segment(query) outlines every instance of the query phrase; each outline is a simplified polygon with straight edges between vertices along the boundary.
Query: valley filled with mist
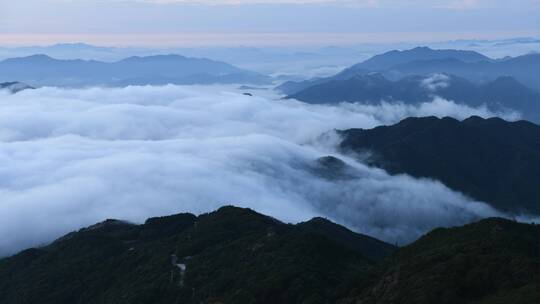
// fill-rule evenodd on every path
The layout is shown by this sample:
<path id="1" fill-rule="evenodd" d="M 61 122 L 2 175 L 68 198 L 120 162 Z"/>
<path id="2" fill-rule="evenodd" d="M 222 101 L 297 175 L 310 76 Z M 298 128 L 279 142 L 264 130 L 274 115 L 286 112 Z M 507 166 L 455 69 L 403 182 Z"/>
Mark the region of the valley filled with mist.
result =
<path id="1" fill-rule="evenodd" d="M 471 116 L 491 117 L 497 115 L 513 120 L 520 118 L 513 113 L 493 113 L 485 108 L 472 108 L 439 98 L 416 106 L 399 103 L 389 103 L 376 106 L 357 104 L 339 106 L 311 105 L 292 100 L 282 100 L 279 95 L 246 96 L 234 86 L 185 86 L 168 85 L 118 88 L 97 88 L 81 89 L 43 88 L 2 95 L 0 121 L 2 148 L 2 213 L 9 219 L 0 223 L 4 254 L 49 241 L 70 231 L 109 218 L 119 218 L 139 223 L 148 217 L 183 212 L 209 212 L 226 203 L 249 207 L 288 222 L 296 222 L 316 216 L 327 217 L 356 231 L 372 235 L 392 243 L 406 244 L 435 227 L 463 224 L 480 218 L 505 215 L 483 202 L 475 201 L 433 179 L 419 179 L 404 175 L 393 176 L 380 169 L 369 167 L 360 158 L 338 151 L 339 137 L 334 131 L 355 128 L 369 128 L 396 123 L 410 116 L 452 116 L 462 120 Z M 333 170 L 319 163 L 319 158 L 333 156 L 343 160 L 354 170 L 354 176 L 346 179 L 326 178 L 317 171 Z"/>
<path id="2" fill-rule="evenodd" d="M 524 15 L 523 20 L 501 19 L 503 3 L 487 7 L 483 1 L 439 1 L 427 9 L 442 19 L 437 30 L 416 32 L 417 22 L 402 21 L 409 32 L 384 23 L 375 33 L 346 29 L 338 17 L 357 25 L 357 15 L 375 21 L 366 11 L 396 13 L 385 1 L 335 1 L 283 1 L 282 6 L 256 1 L 225 3 L 178 1 L 148 1 L 113 3 L 102 11 L 112 12 L 125 5 L 125 21 L 133 17 L 126 12 L 149 7 L 148 16 L 161 16 L 148 29 L 134 34 L 111 18 L 77 34 L 13 31 L 19 21 L 7 18 L 0 25 L 0 304 L 95 303 L 145 304 L 164 303 L 363 303 L 540 303 L 540 187 L 540 41 L 538 32 L 521 30 L 521 24 L 537 23 L 530 13 L 507 8 L 511 16 Z M 482 31 L 472 25 L 488 17 L 475 15 L 486 9 L 510 28 Z M 100 4 L 72 2 L 60 6 L 81 17 L 78 5 L 96 8 L 87 12 L 94 17 Z M 170 24 L 173 14 L 186 17 L 186 31 Z M 234 32 L 240 15 L 252 27 L 249 32 Z M 58 24 L 81 25 L 74 19 L 46 23 L 43 28 L 57 29 Z M 295 9 L 312 17 L 303 24 L 288 14 Z M 0 17 L 12 16 L 22 5 L 7 8 L 0 3 Z M 337 32 L 321 31 L 322 15 L 337 24 L 327 26 Z M 247 14 L 262 11 L 289 25 L 268 19 Z M 167 7 L 193 12 L 188 19 L 184 13 L 161 11 Z M 218 12 L 224 16 L 200 20 L 194 17 Z M 458 27 L 448 15 L 469 20 Z M 424 23 L 435 24 L 423 13 L 418 15 Z M 110 33 L 101 28 L 107 24 L 116 30 Z M 220 29 L 219 33 L 205 32 L 207 27 Z M 396 4 L 399 9 L 410 12 L 411 8 Z M 468 26 L 471 31 L 453 31 Z"/>

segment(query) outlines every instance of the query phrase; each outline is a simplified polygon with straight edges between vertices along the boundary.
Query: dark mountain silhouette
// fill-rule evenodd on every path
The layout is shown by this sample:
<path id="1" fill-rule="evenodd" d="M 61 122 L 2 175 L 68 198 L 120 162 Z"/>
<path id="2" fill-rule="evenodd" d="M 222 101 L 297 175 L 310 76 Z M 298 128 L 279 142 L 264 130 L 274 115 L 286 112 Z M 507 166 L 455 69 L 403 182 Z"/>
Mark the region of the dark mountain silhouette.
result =
<path id="1" fill-rule="evenodd" d="M 62 60 L 54 59 L 45 55 L 36 55 L 27 57 L 8 59 L 0 62 L 0 80 L 11 79 L 16 79 L 39 86 L 82 86 L 97 85 L 116 86 L 156 84 L 202 84 L 225 83 L 248 83 L 261 84 L 269 82 L 269 78 L 259 74 L 238 68 L 222 62 L 207 59 L 191 58 L 175 55 L 161 55 L 145 57 L 131 57 L 120 61 L 109 63 L 91 60 Z"/>
<path id="2" fill-rule="evenodd" d="M 369 164 L 383 168 L 392 174 L 404 173 L 417 177 L 425 177 L 439 180 L 449 187 L 473 198 L 487 203 L 501 210 L 519 213 L 524 212 L 540 214 L 540 189 L 537 182 L 540 175 L 540 126 L 524 121 L 508 122 L 498 118 L 485 119 L 474 117 L 461 121 L 449 118 L 424 117 L 426 118 L 408 118 L 395 125 L 378 127 L 370 130 L 352 129 L 338 132 L 344 137 L 340 147 L 345 151 L 360 153 L 370 152 Z"/>
<path id="3" fill-rule="evenodd" d="M 0 261 L 0 292 L 3 304 L 16 303 L 259 303 L 320 303 L 333 302 L 342 297 L 356 284 L 365 280 L 366 270 L 392 252 L 396 248 L 383 242 L 357 234 L 320 218 L 298 225 L 288 225 L 246 209 L 224 207 L 215 212 L 198 216 L 184 214 L 150 219 L 143 225 L 134 225 L 112 219 L 67 235 L 46 247 L 26 250 L 12 257 Z"/>
<path id="4" fill-rule="evenodd" d="M 330 239 L 339 243 L 352 250 L 360 253 L 364 256 L 374 261 L 379 261 L 386 257 L 390 256 L 396 248 L 385 243 L 379 240 L 365 235 L 354 233 L 348 229 L 340 225 L 334 223 L 323 218 L 315 218 L 311 220 L 297 225 L 305 231 L 325 236 Z"/>
<path id="5" fill-rule="evenodd" d="M 343 102 L 358 102 L 370 104 L 378 104 L 382 101 L 391 102 L 402 102 L 408 104 L 417 104 L 432 101 L 435 95 L 462 104 L 474 107 L 485 105 L 492 111 L 504 111 L 512 109 L 521 112 L 523 118 L 540 123 L 540 93 L 528 88 L 511 77 L 500 77 L 492 81 L 480 84 L 476 84 L 463 78 L 444 74 L 437 74 L 426 77 L 422 76 L 407 76 L 397 81 L 391 81 L 378 74 L 358 75 L 346 80 L 334 80 L 315 85 L 287 97 L 314 104 L 327 104 Z"/>
<path id="6" fill-rule="evenodd" d="M 523 224 L 497 218 L 492 218 L 458 228 L 436 229 L 416 242 L 399 250 L 390 263 L 381 268 L 379 280 L 368 288 L 361 290 L 360 294 L 340 303 L 363 303 L 367 304 L 378 303 L 382 304 L 395 303 L 411 304 L 434 303 L 450 304 L 457 303 L 539 303 L 540 296 L 540 226 Z"/>
<path id="7" fill-rule="evenodd" d="M 14 256 L 0 260 L 0 292 L 3 304 L 92 303 L 337 303 L 345 304 L 364 303 L 537 303 L 540 297 L 540 229 L 537 225 L 521 224 L 502 219 L 488 219 L 459 228 L 436 229 L 411 245 L 399 249 L 374 239 L 354 233 L 345 228 L 320 218 L 296 225 L 288 225 L 247 209 L 224 207 L 215 212 L 199 216 L 184 214 L 149 219 L 143 226 L 116 220 L 109 220 L 67 235 L 47 246 L 26 250 Z"/>
<path id="8" fill-rule="evenodd" d="M 0 83 L 0 90 L 6 90 L 14 94 L 24 90 L 30 89 L 34 89 L 34 88 L 24 83 L 18 82 L 6 82 L 4 83 Z"/>

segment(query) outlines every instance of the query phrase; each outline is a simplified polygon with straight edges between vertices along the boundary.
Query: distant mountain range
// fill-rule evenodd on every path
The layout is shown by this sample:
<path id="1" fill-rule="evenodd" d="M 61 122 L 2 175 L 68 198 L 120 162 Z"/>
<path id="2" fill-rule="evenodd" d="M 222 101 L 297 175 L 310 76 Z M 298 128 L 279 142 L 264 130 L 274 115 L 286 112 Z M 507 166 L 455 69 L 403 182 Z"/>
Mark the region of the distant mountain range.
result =
<path id="1" fill-rule="evenodd" d="M 473 198 L 487 203 L 500 210 L 511 212 L 516 214 L 527 213 L 540 214 L 540 189 L 537 184 L 540 174 L 540 126 L 524 121 L 508 122 L 498 118 L 485 119 L 474 117 L 461 121 L 451 118 L 425 117 L 427 118 L 408 118 L 393 126 L 383 126 L 368 130 L 354 129 L 339 131 L 343 139 L 340 145 L 341 150 L 369 156 L 366 162 L 371 165 L 383 168 L 392 174 L 404 173 L 416 177 L 430 178 L 440 181 L 452 189 L 463 193 Z"/>
<path id="2" fill-rule="evenodd" d="M 6 90 L 10 92 L 11 93 L 16 93 L 25 90 L 30 89 L 34 89 L 34 88 L 24 83 L 18 82 L 6 82 L 4 83 L 0 83 L 0 90 Z"/>
<path id="3" fill-rule="evenodd" d="M 5 59 L 19 57 L 25 57 L 37 54 L 41 54 L 60 59 L 91 59 L 109 61 L 113 60 L 116 61 L 134 55 L 156 55 L 155 51 L 152 54 L 149 50 L 141 48 L 123 48 L 96 46 L 84 43 L 60 43 L 58 44 L 43 46 L 23 46 L 11 48 L 0 47 L 0 58 Z"/>
<path id="4" fill-rule="evenodd" d="M 423 46 L 409 50 L 403 51 L 391 51 L 355 65 L 338 74 L 343 77 L 366 73 L 365 71 L 380 72 L 391 79 L 398 79 L 408 75 L 430 75 L 436 73 L 446 73 L 465 78 L 472 81 L 481 82 L 491 81 L 502 76 L 509 76 L 531 88 L 540 91 L 540 74 L 533 72 L 540 69 L 540 54 L 533 53 L 516 57 L 507 57 L 503 59 L 494 60 L 475 52 L 454 50 L 434 50 Z"/>
<path id="5" fill-rule="evenodd" d="M 354 65 L 331 77 L 315 79 L 299 82 L 287 82 L 276 88 L 289 96 L 311 86 L 334 80 L 346 80 L 359 75 L 369 74 L 375 72 L 383 74 L 387 79 L 398 80 L 406 76 L 414 75 L 429 76 L 433 74 L 442 73 L 450 74 L 476 82 L 489 82 L 503 76 L 509 76 L 535 90 L 540 92 L 540 76 L 536 71 L 540 69 L 540 54 L 534 53 L 526 55 L 495 60 L 475 52 L 455 50 L 435 50 L 425 47 L 419 47 L 404 51 L 391 51 L 371 58 L 361 63 Z"/>
<path id="6" fill-rule="evenodd" d="M 493 61 L 488 57 L 473 51 L 455 50 L 436 50 L 426 47 L 418 47 L 410 50 L 401 51 L 395 50 L 387 52 L 383 54 L 377 55 L 361 63 L 357 64 L 346 70 L 347 71 L 361 70 L 378 71 L 382 71 L 392 69 L 397 66 L 408 63 L 418 61 L 429 61 L 453 59 L 468 63 L 472 63 L 482 61 Z"/>
<path id="7" fill-rule="evenodd" d="M 511 77 L 502 76 L 492 81 L 478 84 L 456 76 L 444 74 L 436 74 L 429 76 L 408 76 L 396 81 L 389 80 L 379 73 L 357 75 L 345 80 L 332 80 L 311 86 L 287 97 L 314 104 L 327 104 L 343 102 L 358 102 L 366 104 L 378 104 L 382 101 L 391 102 L 401 102 L 414 105 L 426 102 L 432 101 L 435 96 L 473 107 L 485 105 L 494 112 L 500 112 L 512 109 L 520 112 L 523 118 L 540 123 L 540 93 L 523 85 Z"/>
<path id="8" fill-rule="evenodd" d="M 260 74 L 235 67 L 226 63 L 207 59 L 191 58 L 175 55 L 160 55 L 145 57 L 132 57 L 119 61 L 110 63 L 90 60 L 58 60 L 45 55 L 35 55 L 27 57 L 8 59 L 0 62 L 0 81 L 7 81 L 11 79 L 17 79 L 35 86 L 68 86 L 72 87 L 101 85 L 106 86 L 149 85 L 176 84 L 202 84 L 233 83 L 266 84 L 270 83 L 270 78 Z"/>
<path id="9" fill-rule="evenodd" d="M 500 76 L 510 76 L 515 78 L 520 82 L 536 90 L 540 90 L 540 74 L 533 72 L 540 69 L 540 54 L 530 54 L 512 58 L 508 58 L 501 60 L 492 61 L 464 62 L 460 60 L 451 58 L 438 60 L 424 60 L 413 62 L 405 63 L 395 67 L 389 74 L 394 73 L 396 76 L 414 74 L 419 75 L 427 75 L 441 71 L 466 78 L 475 81 L 489 81 Z"/>
<path id="10" fill-rule="evenodd" d="M 250 210 L 224 206 L 217 211 L 204 215 L 181 214 L 147 220 L 144 225 L 136 225 L 116 220 L 109 220 L 67 235 L 44 247 L 26 250 L 14 256 L 0 260 L 0 292 L 3 304 L 96 303 L 153 303 L 273 303 L 337 303 L 342 304 L 365 303 L 507 303 L 538 303 L 540 294 L 540 227 L 494 218 L 457 228 L 435 230 L 407 247 L 399 248 L 354 232 L 321 218 L 295 225 L 285 224 Z"/>
<path id="11" fill-rule="evenodd" d="M 399 101 L 408 104 L 415 104 L 430 101 L 436 96 L 474 107 L 485 105 L 490 109 L 496 111 L 512 110 L 519 111 L 525 119 L 540 122 L 540 74 L 536 72 L 540 67 L 540 54 L 532 54 L 495 60 L 475 52 L 455 50 L 434 50 L 423 46 L 404 51 L 391 51 L 371 58 L 344 70 L 334 76 L 297 82 L 286 82 L 276 88 L 288 97 L 310 103 L 327 104 L 342 102 L 355 102 L 375 104 L 385 101 L 392 102 Z"/>
<path id="12" fill-rule="evenodd" d="M 462 61 L 468 63 L 473 63 L 479 61 L 494 61 L 488 57 L 472 51 L 448 50 L 435 50 L 425 47 L 418 47 L 413 49 L 402 51 L 395 50 L 374 56 L 362 62 L 345 69 L 333 76 L 296 82 L 292 81 L 288 81 L 277 87 L 278 90 L 288 95 L 292 95 L 297 93 L 314 85 L 336 80 L 347 80 L 353 77 L 358 76 L 375 73 L 379 73 L 392 80 L 397 80 L 401 78 L 395 74 L 399 74 L 403 77 L 402 73 L 396 73 L 395 67 L 402 64 L 426 60 L 440 60 L 453 59 Z M 435 73 L 444 73 L 447 71 L 441 70 Z"/>

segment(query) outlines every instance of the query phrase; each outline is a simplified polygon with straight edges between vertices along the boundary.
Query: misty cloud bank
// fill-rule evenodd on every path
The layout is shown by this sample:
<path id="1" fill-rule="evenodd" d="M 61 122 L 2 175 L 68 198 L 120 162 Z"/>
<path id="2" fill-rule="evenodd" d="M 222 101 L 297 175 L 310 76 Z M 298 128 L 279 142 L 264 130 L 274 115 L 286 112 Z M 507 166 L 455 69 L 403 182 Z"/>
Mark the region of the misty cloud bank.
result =
<path id="1" fill-rule="evenodd" d="M 160 87 L 130 87 L 119 89 L 98 88 L 75 90 L 44 88 L 11 95 L 0 91 L 0 216 L 0 255 L 6 255 L 26 247 L 42 244 L 70 231 L 109 218 L 117 218 L 140 222 L 148 217 L 183 212 L 207 212 L 226 204 L 249 207 L 284 221 L 297 222 L 316 216 L 324 216 L 364 233 L 392 242 L 407 243 L 435 226 L 461 224 L 478 218 L 500 214 L 485 204 L 472 201 L 434 181 L 416 179 L 406 176 L 390 176 L 382 170 L 370 168 L 351 158 L 339 155 L 333 149 L 332 141 L 322 140 L 320 135 L 334 129 L 365 128 L 394 123 L 407 116 L 448 115 L 463 119 L 471 115 L 494 116 L 487 109 L 463 107 L 441 99 L 417 107 L 383 103 L 380 107 L 345 104 L 338 106 L 309 105 L 294 101 L 260 96 L 249 97 L 224 87 L 200 87 L 164 86 Z M 333 181 L 314 175 L 310 169 L 318 157 L 335 154 L 357 171 L 357 179 Z"/>

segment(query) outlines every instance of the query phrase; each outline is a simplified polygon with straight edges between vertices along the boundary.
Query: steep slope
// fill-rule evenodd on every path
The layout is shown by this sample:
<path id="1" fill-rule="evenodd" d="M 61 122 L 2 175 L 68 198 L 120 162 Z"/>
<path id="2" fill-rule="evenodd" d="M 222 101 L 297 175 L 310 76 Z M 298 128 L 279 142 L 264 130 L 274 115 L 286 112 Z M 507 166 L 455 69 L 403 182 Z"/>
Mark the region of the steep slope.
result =
<path id="1" fill-rule="evenodd" d="M 3 303 L 220 303 L 329 303 L 345 296 L 352 286 L 364 283 L 375 260 L 380 260 L 393 251 L 393 246 L 341 229 L 322 219 L 294 226 L 285 224 L 247 209 L 224 207 L 215 212 L 198 216 L 186 214 L 150 219 L 143 225 L 134 225 L 120 221 L 110 220 L 67 235 L 46 247 L 26 250 L 12 257 L 0 261 L 0 291 Z"/>
<path id="2" fill-rule="evenodd" d="M 293 95 L 312 87 L 328 83 L 333 81 L 348 80 L 352 78 L 373 73 L 366 70 L 361 71 L 357 70 L 352 73 L 340 73 L 336 75 L 329 77 L 316 78 L 308 80 L 302 81 L 288 81 L 274 88 L 278 91 L 287 95 Z"/>
<path id="3" fill-rule="evenodd" d="M 297 225 L 298 227 L 307 232 L 322 235 L 353 250 L 374 261 L 379 261 L 391 255 L 396 248 L 376 239 L 368 236 L 355 233 L 344 227 L 331 222 L 322 218 L 315 218 L 311 220 Z"/>
<path id="4" fill-rule="evenodd" d="M 367 75 L 358 75 L 346 80 L 334 80 L 315 85 L 286 97 L 314 104 L 323 104 L 345 102 L 362 102 L 370 104 L 374 104 L 379 103 L 383 100 L 391 101 L 396 100 L 419 100 L 419 96 L 423 100 L 427 99 L 421 95 L 421 90 L 416 90 L 419 92 L 412 92 L 414 88 L 410 87 L 410 91 L 395 97 L 398 83 L 389 81 L 380 74 L 369 74 Z M 403 97 L 407 99 L 399 99 Z"/>
<path id="5" fill-rule="evenodd" d="M 472 117 L 461 122 L 451 118 L 425 117 L 427 118 L 408 118 L 395 125 L 379 127 L 370 130 L 352 129 L 338 132 L 344 137 L 340 146 L 342 150 L 357 153 L 372 153 L 368 163 L 383 168 L 393 174 L 405 173 L 417 177 L 426 177 L 438 180 L 455 190 L 462 192 L 478 200 L 486 202 L 499 209 L 518 213 L 523 211 L 540 214 L 540 190 L 537 184 L 540 176 L 540 126 L 525 121 L 509 122 L 496 118 L 486 119 Z"/>
<path id="6" fill-rule="evenodd" d="M 41 86 L 48 85 L 71 86 L 105 85 L 116 86 L 157 84 L 184 84 L 235 83 L 253 83 L 258 84 L 270 82 L 268 77 L 232 66 L 223 62 L 213 61 L 208 59 L 190 58 L 177 55 L 161 55 L 145 57 L 132 57 L 116 62 L 111 63 L 89 60 L 62 60 L 54 59 L 45 55 L 35 55 L 27 57 L 8 59 L 0 62 L 0 80 L 11 79 L 15 78 L 30 83 Z"/>
<path id="7" fill-rule="evenodd" d="M 391 262 L 381 272 L 381 278 L 372 287 L 362 291 L 361 295 L 344 303 L 404 303 L 442 303 L 477 303 L 481 304 L 496 303 L 540 303 L 540 226 L 523 224 L 501 219 L 494 218 L 457 228 L 435 230 L 411 245 L 399 250 Z"/>
<path id="8" fill-rule="evenodd" d="M 332 80 L 331 78 L 314 78 L 316 79 L 312 79 L 303 81 L 287 81 L 277 86 L 275 89 L 276 90 L 282 93 L 287 95 L 291 95 L 301 91 L 310 87 L 325 83 Z"/>

